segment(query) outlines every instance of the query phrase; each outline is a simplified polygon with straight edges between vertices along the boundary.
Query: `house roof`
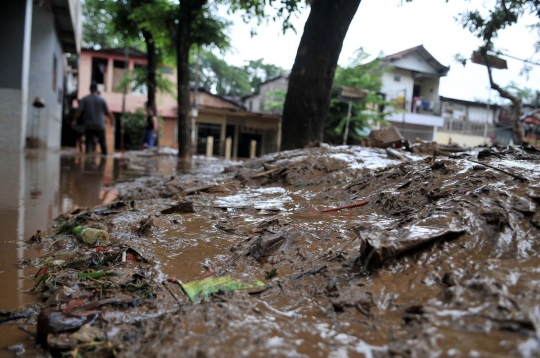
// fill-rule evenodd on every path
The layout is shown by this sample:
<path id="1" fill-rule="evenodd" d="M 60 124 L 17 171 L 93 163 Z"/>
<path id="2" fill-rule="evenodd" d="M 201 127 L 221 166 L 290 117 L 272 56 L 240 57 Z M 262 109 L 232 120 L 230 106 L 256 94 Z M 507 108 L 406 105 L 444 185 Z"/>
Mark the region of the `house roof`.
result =
<path id="1" fill-rule="evenodd" d="M 443 101 L 461 104 L 464 105 L 471 105 L 479 107 L 486 107 L 487 103 L 486 102 L 476 101 L 471 101 L 459 99 L 452 98 L 448 97 L 440 96 L 440 101 L 443 102 Z M 500 106 L 496 104 L 492 103 L 490 105 L 491 108 L 499 108 Z"/>
<path id="2" fill-rule="evenodd" d="M 383 57 L 382 60 L 388 62 L 392 63 L 409 55 L 413 54 L 417 54 L 425 60 L 429 64 L 442 76 L 446 76 L 450 68 L 449 66 L 444 66 L 437 60 L 427 51 L 423 45 L 418 46 L 414 47 Z"/>
<path id="3" fill-rule="evenodd" d="M 50 4 L 51 10 L 54 16 L 59 39 L 63 47 L 64 52 L 79 54 L 81 47 L 82 21 L 82 9 L 80 0 L 50 0 Z"/>
<path id="4" fill-rule="evenodd" d="M 115 48 L 101 49 L 97 50 L 92 48 L 83 48 L 82 51 L 89 51 L 101 53 L 120 55 L 124 56 L 125 54 L 125 49 L 123 48 Z M 146 52 L 137 49 L 133 47 L 129 47 L 129 57 L 132 58 L 146 58 Z"/>
<path id="5" fill-rule="evenodd" d="M 203 92 L 208 94 L 209 95 L 217 98 L 228 103 L 232 104 L 238 108 L 239 109 L 244 110 L 245 108 L 244 106 L 240 105 L 236 102 L 221 95 L 215 94 L 211 92 L 207 89 L 203 87 L 199 87 L 198 90 L 199 92 Z M 191 87 L 190 90 L 193 91 L 194 91 L 194 87 Z"/>

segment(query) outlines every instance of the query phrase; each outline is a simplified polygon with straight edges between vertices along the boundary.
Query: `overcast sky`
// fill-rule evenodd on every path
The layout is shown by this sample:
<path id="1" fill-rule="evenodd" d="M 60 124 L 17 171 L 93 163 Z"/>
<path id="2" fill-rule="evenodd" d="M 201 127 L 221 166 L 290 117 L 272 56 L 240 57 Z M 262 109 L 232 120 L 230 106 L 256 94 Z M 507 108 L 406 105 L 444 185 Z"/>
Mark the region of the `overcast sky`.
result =
<path id="1" fill-rule="evenodd" d="M 450 0 L 448 4 L 443 0 L 415 0 L 411 3 L 403 3 L 399 0 L 362 0 L 345 39 L 339 62 L 344 66 L 357 48 L 362 47 L 369 53 L 375 55 L 382 51 L 387 55 L 422 44 L 442 65 L 451 66 L 448 76 L 441 79 L 440 95 L 469 100 L 488 100 L 488 80 L 486 68 L 475 64 L 468 64 L 465 68 L 454 60 L 454 55 L 460 53 L 469 58 L 472 51 L 478 48 L 480 41 L 462 27 L 454 18 L 466 8 L 484 6 L 489 0 Z M 254 24 L 244 24 L 237 16 L 229 17 L 235 22 L 230 32 L 234 51 L 225 56 L 228 62 L 239 65 L 245 60 L 264 58 L 266 63 L 273 63 L 287 69 L 292 68 L 306 19 L 309 14 L 309 8 L 305 8 L 299 17 L 293 20 L 297 33 L 290 31 L 283 35 L 279 24 L 271 23 L 256 27 Z M 528 58 L 534 54 L 534 44 L 538 35 L 524 26 L 539 21 L 533 17 L 528 17 L 520 24 L 503 31 L 496 41 L 496 46 L 517 57 Z M 535 68 L 527 78 L 519 75 L 524 63 L 507 58 L 509 70 L 494 70 L 495 81 L 502 85 L 507 85 L 511 80 L 522 86 L 540 90 L 540 68 Z M 259 35 L 252 38 L 249 31 L 255 26 Z M 493 90 L 491 99 L 496 101 L 496 94 Z"/>

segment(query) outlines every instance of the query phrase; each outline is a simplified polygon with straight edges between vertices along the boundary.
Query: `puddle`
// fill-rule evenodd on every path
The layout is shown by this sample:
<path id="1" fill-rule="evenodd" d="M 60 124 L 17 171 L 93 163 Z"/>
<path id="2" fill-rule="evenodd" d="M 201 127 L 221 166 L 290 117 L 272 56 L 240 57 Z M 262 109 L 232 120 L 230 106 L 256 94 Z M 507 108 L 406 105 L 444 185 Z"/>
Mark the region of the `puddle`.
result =
<path id="1" fill-rule="evenodd" d="M 129 181 L 142 176 L 159 175 L 169 175 L 175 172 L 175 160 L 168 157 L 163 157 L 146 160 L 144 165 L 130 165 L 130 161 L 120 157 L 84 157 L 71 152 L 49 151 L 45 152 L 28 151 L 19 153 L 9 153 L 0 157 L 0 241 L 0 310 L 9 310 L 34 301 L 37 297 L 26 292 L 33 287 L 31 276 L 36 273 L 34 268 L 19 269 L 16 263 L 24 258 L 32 259 L 46 254 L 46 250 L 29 248 L 23 243 L 39 230 L 46 231 L 51 221 L 61 214 L 82 207 L 92 207 L 109 203 L 116 199 L 117 191 L 113 188 L 116 183 Z M 9 325 L 0 325 L 0 347 L 11 345 L 27 337 L 25 333 Z"/>

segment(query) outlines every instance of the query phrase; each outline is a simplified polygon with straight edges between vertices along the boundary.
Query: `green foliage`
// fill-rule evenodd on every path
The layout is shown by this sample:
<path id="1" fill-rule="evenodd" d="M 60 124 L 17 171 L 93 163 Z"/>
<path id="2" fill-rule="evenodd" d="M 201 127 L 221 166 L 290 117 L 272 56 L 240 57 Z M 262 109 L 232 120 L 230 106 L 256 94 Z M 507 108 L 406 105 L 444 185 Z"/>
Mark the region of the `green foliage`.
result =
<path id="1" fill-rule="evenodd" d="M 247 72 L 250 84 L 251 84 L 251 91 L 252 93 L 258 90 L 260 84 L 272 78 L 274 78 L 282 74 L 284 70 L 280 67 L 272 64 L 267 64 L 263 63 L 263 59 L 261 59 L 248 61 L 246 65 L 242 68 Z"/>
<path id="2" fill-rule="evenodd" d="M 147 86 L 148 71 L 147 67 L 143 66 L 141 67 L 137 67 L 130 71 L 128 71 L 127 75 L 121 78 L 116 87 L 115 91 L 119 92 L 123 92 L 125 88 L 129 87 L 131 91 L 135 91 L 143 89 Z M 166 77 L 163 73 L 157 72 L 156 74 L 157 92 L 164 93 L 176 98 L 176 88 L 174 83 Z"/>
<path id="3" fill-rule="evenodd" d="M 214 91 L 220 95 L 241 96 L 253 93 L 258 90 L 260 84 L 268 79 L 281 74 L 283 69 L 272 64 L 265 64 L 262 59 L 251 61 L 247 61 L 246 65 L 240 67 L 228 64 L 225 60 L 209 50 L 200 50 L 200 66 L 198 82 L 199 86 Z M 191 71 L 190 78 L 191 85 L 195 86 L 195 67 L 196 55 L 192 54 L 190 70 Z"/>
<path id="4" fill-rule="evenodd" d="M 338 67 L 336 71 L 332 92 L 331 104 L 325 132 L 328 141 L 342 143 L 346 124 L 348 112 L 348 102 L 343 101 L 338 98 L 341 86 L 345 86 L 367 90 L 366 98 L 361 102 L 352 104 L 352 113 L 349 125 L 349 137 L 359 141 L 367 134 L 367 130 L 375 123 L 386 123 L 384 118 L 393 112 L 382 112 L 383 107 L 395 105 L 393 102 L 386 101 L 379 92 L 382 87 L 382 75 L 392 69 L 384 66 L 380 58 L 364 63 L 370 56 L 361 48 L 356 51 L 354 56 L 347 67 Z"/>
<path id="5" fill-rule="evenodd" d="M 268 97 L 265 101 L 264 108 L 265 110 L 274 112 L 275 111 L 279 112 L 281 115 L 283 108 L 287 92 L 286 90 L 281 90 L 277 89 L 277 90 L 267 93 Z"/>
<path id="6" fill-rule="evenodd" d="M 146 127 L 146 113 L 142 108 L 138 108 L 135 113 L 125 113 L 123 121 L 124 131 L 126 135 L 126 139 L 125 146 L 127 150 L 137 150 L 141 149 L 143 140 L 144 131 Z"/>
<path id="7" fill-rule="evenodd" d="M 536 91 L 530 88 L 525 87 L 523 88 L 519 87 L 517 84 L 512 81 L 505 87 L 503 88 L 507 91 L 511 93 L 515 96 L 521 99 L 524 104 L 533 105 L 535 104 L 537 98 L 536 97 Z"/>

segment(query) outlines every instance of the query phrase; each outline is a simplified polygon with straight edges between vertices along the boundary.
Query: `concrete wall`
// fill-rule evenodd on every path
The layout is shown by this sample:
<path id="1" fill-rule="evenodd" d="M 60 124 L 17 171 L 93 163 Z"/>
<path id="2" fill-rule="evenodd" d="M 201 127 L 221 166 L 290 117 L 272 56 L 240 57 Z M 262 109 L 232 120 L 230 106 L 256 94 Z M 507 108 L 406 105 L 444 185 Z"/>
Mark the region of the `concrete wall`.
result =
<path id="1" fill-rule="evenodd" d="M 488 123 L 493 124 L 498 117 L 499 109 L 495 107 L 490 107 L 489 115 L 487 109 L 487 105 L 479 104 L 473 104 L 458 102 L 453 102 L 446 99 L 442 104 L 442 114 L 445 119 L 450 119 L 465 120 L 478 123 L 485 123 L 487 117 Z"/>
<path id="2" fill-rule="evenodd" d="M 404 96 L 406 93 L 406 107 L 409 111 L 412 99 L 414 83 L 412 76 L 410 71 L 395 68 L 391 72 L 383 74 L 382 81 L 382 87 L 381 92 L 385 94 L 388 100 L 397 100 L 400 96 Z"/>
<path id="3" fill-rule="evenodd" d="M 259 89 L 259 93 L 246 99 L 244 105 L 247 109 L 247 110 L 259 113 L 264 113 L 281 114 L 281 110 L 277 109 L 271 110 L 266 110 L 265 108 L 266 102 L 272 100 L 272 92 L 278 90 L 283 91 L 287 91 L 288 87 L 288 79 L 285 77 L 281 77 L 267 83 L 261 85 Z"/>
<path id="4" fill-rule="evenodd" d="M 436 138 L 436 127 L 415 124 L 405 123 L 402 131 L 402 124 L 392 123 L 392 125 L 399 129 L 403 136 L 407 139 L 412 143 L 418 138 L 424 141 L 434 141 Z"/>
<path id="5" fill-rule="evenodd" d="M 39 138 L 41 144 L 54 148 L 58 148 L 60 144 L 62 117 L 62 111 L 64 67 L 63 52 L 55 28 L 55 22 L 53 13 L 45 8 L 35 5 L 33 11 L 31 45 L 28 99 L 27 136 Z M 32 105 L 33 101 L 38 96 L 44 100 L 46 104 L 45 108 L 37 111 Z M 53 86 L 53 76 L 54 58 L 56 58 L 56 78 Z M 39 113 L 39 122 L 36 126 L 38 111 Z"/>
<path id="6" fill-rule="evenodd" d="M 484 144 L 484 140 L 483 136 L 479 136 L 455 133 L 443 132 L 438 131 L 436 137 L 437 143 L 442 144 L 449 144 L 450 138 L 452 143 L 457 144 L 468 147 L 474 147 L 479 145 Z M 487 142 L 490 142 L 489 137 Z"/>
<path id="7" fill-rule="evenodd" d="M 0 0 L 0 42 L 0 46 L 3 50 L 0 54 L 0 128 L 0 150 L 23 148 L 26 129 L 27 97 L 28 85 L 27 81 L 29 68 L 29 57 L 32 5 L 32 0 Z"/>

